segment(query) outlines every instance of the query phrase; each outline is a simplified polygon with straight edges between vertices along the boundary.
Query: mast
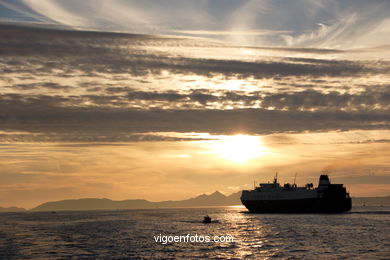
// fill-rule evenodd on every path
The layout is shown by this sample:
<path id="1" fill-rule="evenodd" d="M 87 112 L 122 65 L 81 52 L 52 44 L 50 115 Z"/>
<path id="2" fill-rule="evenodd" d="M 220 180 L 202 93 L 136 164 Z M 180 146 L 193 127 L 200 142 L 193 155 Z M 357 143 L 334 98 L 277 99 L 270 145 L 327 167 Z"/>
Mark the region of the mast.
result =
<path id="1" fill-rule="evenodd" d="M 274 179 L 274 184 L 277 184 L 278 173 L 277 171 Z"/>

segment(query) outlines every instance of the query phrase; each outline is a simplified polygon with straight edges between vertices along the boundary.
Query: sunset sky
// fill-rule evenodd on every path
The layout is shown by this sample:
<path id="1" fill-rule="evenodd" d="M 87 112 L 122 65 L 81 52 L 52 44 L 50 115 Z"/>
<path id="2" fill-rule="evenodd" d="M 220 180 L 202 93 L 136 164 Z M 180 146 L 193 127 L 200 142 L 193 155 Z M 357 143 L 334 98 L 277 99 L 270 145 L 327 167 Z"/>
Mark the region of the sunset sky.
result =
<path id="1" fill-rule="evenodd" d="M 115 1 L 93 0 L 76 1 L 66 0 L 0 0 L 0 206 L 19 206 L 30 208 L 47 201 L 76 198 L 145 199 L 153 201 L 184 199 L 217 190 L 228 194 L 253 187 L 253 181 L 270 182 L 277 171 L 281 182 L 292 182 L 296 173 L 299 186 L 312 181 L 317 185 L 319 174 L 326 172 L 334 183 L 345 183 L 352 196 L 389 196 L 390 190 L 390 1 L 367 0 L 335 1 L 305 0 L 299 1 L 171 0 Z"/>

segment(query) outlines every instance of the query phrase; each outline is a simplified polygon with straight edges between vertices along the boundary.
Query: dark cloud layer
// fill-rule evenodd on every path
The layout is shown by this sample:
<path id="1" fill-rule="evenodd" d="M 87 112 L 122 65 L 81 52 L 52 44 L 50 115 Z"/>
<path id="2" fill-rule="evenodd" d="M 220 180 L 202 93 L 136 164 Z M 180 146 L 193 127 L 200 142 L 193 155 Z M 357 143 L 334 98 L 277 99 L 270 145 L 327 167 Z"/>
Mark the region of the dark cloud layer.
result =
<path id="1" fill-rule="evenodd" d="M 266 108 L 268 107 L 272 107 L 276 109 L 299 110 L 352 110 L 371 111 L 379 108 L 382 110 L 389 110 L 390 102 L 390 86 L 389 85 L 373 90 L 367 90 L 363 92 L 355 94 L 341 93 L 334 91 L 327 93 L 311 90 L 307 90 L 295 93 L 283 93 L 267 95 L 262 102 L 262 106 Z"/>
<path id="2" fill-rule="evenodd" d="M 20 90 L 36 90 L 40 88 L 43 88 L 53 90 L 64 90 L 64 91 L 68 90 L 73 89 L 73 87 L 65 85 L 61 85 L 57 83 L 53 82 L 44 82 L 40 83 L 24 84 L 14 84 L 9 88 Z"/>
<path id="3" fill-rule="evenodd" d="M 131 88 L 121 87 L 116 88 L 112 87 L 105 90 L 109 93 L 120 93 L 124 95 L 123 97 L 111 96 L 113 106 L 117 102 L 118 98 L 124 101 L 132 101 L 136 100 L 147 101 L 159 101 L 189 103 L 198 103 L 204 105 L 208 104 L 210 105 L 216 102 L 220 104 L 228 103 L 231 105 L 242 106 L 244 105 L 249 107 L 259 103 L 260 108 L 268 109 L 301 110 L 362 110 L 366 111 L 378 109 L 388 110 L 390 105 L 390 85 L 384 85 L 362 91 L 354 94 L 331 91 L 327 93 L 310 89 L 298 92 L 276 93 L 262 92 L 258 91 L 254 92 L 232 91 L 215 91 L 204 89 L 191 90 L 186 93 L 175 91 L 158 92 L 154 91 L 138 91 Z M 93 96 L 91 95 L 87 97 L 95 102 L 100 99 L 104 99 L 109 102 L 110 96 Z"/>
<path id="4" fill-rule="evenodd" d="M 137 106 L 138 102 L 143 102 L 146 109 L 150 106 L 158 107 L 158 102 L 162 101 L 161 106 L 168 107 L 174 104 L 176 109 L 201 108 L 207 107 L 212 108 L 216 104 L 226 104 L 238 108 L 259 108 L 276 110 L 301 111 L 325 110 L 362 111 L 388 110 L 390 105 L 389 85 L 383 85 L 372 89 L 368 89 L 354 94 L 331 91 L 326 93 L 312 89 L 295 92 L 272 93 L 265 91 L 258 91 L 252 92 L 202 89 L 192 89 L 185 91 L 144 91 L 136 90 L 130 87 L 110 87 L 105 89 L 107 94 L 89 94 L 64 96 L 60 95 L 51 96 L 47 95 L 29 94 L 6 94 L 0 95 L 0 99 L 3 104 L 7 104 L 8 109 L 15 111 L 20 104 L 24 107 L 32 106 L 36 109 L 40 107 L 46 110 L 47 104 L 62 107 L 80 107 L 97 106 L 117 107 L 115 108 Z M 57 90 L 65 90 L 72 89 L 72 87 L 48 83 L 37 84 L 18 84 L 13 86 L 13 88 L 26 90 L 32 90 L 40 87 Z"/>
<path id="5" fill-rule="evenodd" d="M 225 110 L 143 110 L 137 109 L 61 106 L 62 98 L 43 96 L 39 98 L 22 98 L 15 95 L 8 95 L 0 101 L 0 120 L 3 130 L 16 131 L 14 130 L 51 134 L 67 135 L 72 141 L 76 135 L 79 141 L 103 141 L 120 141 L 122 136 L 126 141 L 126 134 L 148 132 L 192 132 L 231 133 L 244 132 L 260 134 L 267 134 L 281 132 L 322 131 L 335 130 L 370 129 L 388 129 L 390 122 L 390 115 L 387 110 L 357 111 L 344 112 L 337 110 L 305 111 L 287 110 L 247 109 Z"/>
<path id="6" fill-rule="evenodd" d="M 0 31 L 0 69 L 6 86 L 0 93 L 0 130 L 40 133 L 34 140 L 95 141 L 157 140 L 152 137 L 135 137 L 133 133 L 166 132 L 197 132 L 226 133 L 245 132 L 259 134 L 291 132 L 365 129 L 389 129 L 390 117 L 389 109 L 390 93 L 388 84 L 362 85 L 353 91 L 349 91 L 350 86 L 344 84 L 351 78 L 389 75 L 390 67 L 388 61 L 361 61 L 288 57 L 284 58 L 260 58 L 252 60 L 241 60 L 225 58 L 200 58 L 193 56 L 175 55 L 174 51 L 176 47 L 197 48 L 213 47 L 220 50 L 227 46 L 206 43 L 192 39 L 106 33 L 45 30 L 2 25 Z M 280 83 L 285 85 L 284 91 L 266 90 L 243 91 L 184 87 L 179 90 L 159 89 L 159 79 L 167 70 L 172 78 L 176 75 L 192 75 L 207 76 L 212 80 L 215 75 L 223 79 L 268 78 L 279 80 L 286 78 L 306 78 L 310 84 L 292 80 Z M 6 75 L 19 75 L 18 80 L 28 80 L 35 77 L 48 78 L 53 76 L 67 78 L 96 77 L 95 82 L 77 82 L 71 85 L 60 82 L 13 83 L 16 79 Z M 155 84 L 153 90 L 136 88 L 97 81 L 99 73 L 112 78 L 142 80 L 142 84 Z M 338 50 L 288 49 L 292 53 L 316 53 L 335 54 Z M 335 90 L 330 85 L 342 78 L 346 78 L 342 86 Z M 161 50 L 162 46 L 171 48 L 171 52 Z M 316 84 L 323 84 L 323 90 L 316 89 Z M 29 139 L 20 134 L 19 139 Z M 154 78 L 143 78 L 139 76 L 149 76 Z"/>
<path id="7" fill-rule="evenodd" d="M 164 71 L 177 74 L 196 75 L 211 77 L 211 76 L 222 75 L 228 77 L 233 77 L 245 78 L 249 77 L 262 78 L 266 78 L 280 76 L 330 76 L 347 77 L 372 73 L 389 73 L 388 64 L 384 62 L 377 64 L 361 64 L 360 62 L 346 61 L 308 60 L 304 62 L 292 60 L 278 61 L 258 61 L 252 62 L 228 60 L 206 59 L 199 59 L 184 57 L 174 57 L 144 53 L 123 53 L 119 51 L 113 54 L 105 50 L 95 53 L 88 53 L 76 54 L 73 49 L 63 52 L 71 52 L 73 56 L 64 53 L 66 56 L 54 61 L 46 60 L 42 61 L 40 58 L 30 59 L 28 68 L 24 67 L 23 61 L 14 60 L 6 65 L 13 67 L 7 69 L 3 72 L 11 72 L 46 73 L 50 72 L 54 69 L 64 70 L 69 73 L 73 73 L 76 71 L 81 71 L 92 76 L 96 73 L 124 73 L 135 76 L 144 76 L 150 74 L 160 74 Z M 30 55 L 39 55 L 38 51 Z M 55 55 L 61 55 L 59 51 Z M 16 52 L 20 52 L 17 48 Z"/>
<path id="8" fill-rule="evenodd" d="M 135 76 L 141 76 L 149 74 L 161 74 L 164 70 L 172 73 L 208 76 L 220 75 L 227 76 L 264 78 L 278 76 L 350 76 L 371 73 L 389 73 L 389 64 L 385 62 L 363 63 L 355 61 L 290 58 L 279 60 L 267 60 L 247 61 L 216 59 L 204 59 L 169 55 L 161 52 L 150 52 L 138 47 L 149 46 L 191 47 L 196 46 L 195 41 L 190 42 L 185 39 L 139 35 L 128 35 L 122 34 L 116 35 L 111 33 L 75 32 L 66 31 L 61 33 L 37 29 L 33 30 L 1 26 L 0 31 L 5 37 L 0 40 L 0 56 L 15 57 L 7 61 L 3 60 L 7 67 L 3 72 L 49 73 L 54 69 L 64 70 L 68 72 L 81 71 L 88 74 L 99 73 L 125 73 Z M 292 49 L 291 52 L 302 52 L 302 49 Z M 25 66 L 27 61 L 22 59 L 26 57 L 32 57 L 27 60 L 29 66 Z M 310 48 L 309 53 L 314 52 Z M 205 43 L 200 42 L 203 47 Z"/>

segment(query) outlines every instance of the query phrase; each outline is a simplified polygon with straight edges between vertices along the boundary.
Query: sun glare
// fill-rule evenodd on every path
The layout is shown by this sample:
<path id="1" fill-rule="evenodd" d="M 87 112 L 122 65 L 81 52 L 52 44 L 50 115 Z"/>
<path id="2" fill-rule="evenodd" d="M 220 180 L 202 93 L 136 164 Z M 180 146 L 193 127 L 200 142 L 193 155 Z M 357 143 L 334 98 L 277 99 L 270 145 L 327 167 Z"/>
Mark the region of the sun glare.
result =
<path id="1" fill-rule="evenodd" d="M 212 152 L 216 154 L 222 158 L 236 163 L 244 163 L 249 160 L 257 158 L 265 153 L 265 149 L 261 142 L 260 137 L 255 136 L 243 135 L 235 135 L 233 136 L 225 136 L 221 137 L 217 140 L 213 141 L 211 148 Z"/>

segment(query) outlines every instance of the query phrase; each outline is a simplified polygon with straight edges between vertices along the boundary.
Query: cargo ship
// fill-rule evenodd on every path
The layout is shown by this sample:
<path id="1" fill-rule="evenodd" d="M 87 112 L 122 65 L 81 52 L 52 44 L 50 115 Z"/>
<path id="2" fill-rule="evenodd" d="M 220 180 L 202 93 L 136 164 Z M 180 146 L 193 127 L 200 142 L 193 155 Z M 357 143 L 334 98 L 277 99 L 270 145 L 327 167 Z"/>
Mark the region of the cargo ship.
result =
<path id="1" fill-rule="evenodd" d="M 320 175 L 318 187 L 314 188 L 312 183 L 308 183 L 303 187 L 298 187 L 295 183 L 291 184 L 287 183 L 282 186 L 277 182 L 277 175 L 274 179 L 273 183 L 263 183 L 251 190 L 242 190 L 241 200 L 242 204 L 252 213 L 341 213 L 351 211 L 351 199 L 345 187 L 341 184 L 331 184 L 328 175 Z"/>

